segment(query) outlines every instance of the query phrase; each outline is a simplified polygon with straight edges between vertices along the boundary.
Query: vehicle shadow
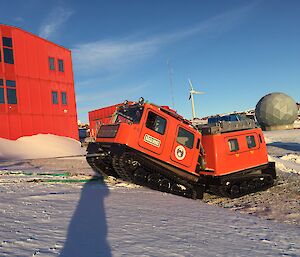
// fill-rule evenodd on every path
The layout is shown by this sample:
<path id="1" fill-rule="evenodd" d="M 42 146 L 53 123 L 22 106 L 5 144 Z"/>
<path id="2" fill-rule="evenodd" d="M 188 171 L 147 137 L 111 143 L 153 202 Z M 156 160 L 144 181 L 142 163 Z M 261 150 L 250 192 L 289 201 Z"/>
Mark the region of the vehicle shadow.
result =
<path id="1" fill-rule="evenodd" d="M 67 237 L 63 248 L 59 256 L 62 257 L 108 257 L 112 256 L 110 247 L 107 238 L 107 227 L 104 203 L 104 199 L 108 196 L 109 192 L 108 188 L 105 184 L 98 181 L 93 178 L 84 185 L 81 192 L 81 196 L 68 228 Z"/>

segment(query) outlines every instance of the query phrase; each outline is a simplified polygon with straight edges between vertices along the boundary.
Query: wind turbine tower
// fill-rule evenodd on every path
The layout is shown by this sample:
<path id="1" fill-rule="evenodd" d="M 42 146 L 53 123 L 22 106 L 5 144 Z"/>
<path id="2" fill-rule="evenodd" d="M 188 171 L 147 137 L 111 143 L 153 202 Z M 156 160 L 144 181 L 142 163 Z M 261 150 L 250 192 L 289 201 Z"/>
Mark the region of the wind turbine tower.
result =
<path id="1" fill-rule="evenodd" d="M 190 86 L 190 90 L 189 101 L 191 98 L 192 112 L 192 117 L 193 119 L 196 118 L 196 115 L 194 101 L 194 94 L 205 94 L 205 92 L 195 91 L 193 87 L 192 83 L 190 79 L 188 79 L 188 81 Z"/>

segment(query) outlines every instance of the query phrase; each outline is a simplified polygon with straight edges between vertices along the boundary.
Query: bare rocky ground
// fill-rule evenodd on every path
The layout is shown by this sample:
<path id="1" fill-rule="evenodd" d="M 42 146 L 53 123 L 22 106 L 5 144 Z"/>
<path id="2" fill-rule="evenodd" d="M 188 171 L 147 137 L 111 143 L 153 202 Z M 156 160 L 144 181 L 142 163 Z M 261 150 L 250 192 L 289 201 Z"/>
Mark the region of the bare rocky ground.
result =
<path id="1" fill-rule="evenodd" d="M 242 213 L 259 217 L 264 219 L 291 224 L 300 225 L 300 176 L 295 174 L 288 173 L 278 170 L 277 169 L 278 177 L 274 186 L 264 191 L 254 193 L 235 199 L 223 198 L 209 194 L 205 194 L 203 201 L 207 203 L 230 209 Z"/>

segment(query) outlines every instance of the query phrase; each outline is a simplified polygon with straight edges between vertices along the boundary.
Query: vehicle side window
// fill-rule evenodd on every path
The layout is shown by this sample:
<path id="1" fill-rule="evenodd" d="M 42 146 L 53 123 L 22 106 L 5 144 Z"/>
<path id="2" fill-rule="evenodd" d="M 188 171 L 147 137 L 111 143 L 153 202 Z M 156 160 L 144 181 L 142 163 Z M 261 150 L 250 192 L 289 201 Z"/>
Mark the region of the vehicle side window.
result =
<path id="1" fill-rule="evenodd" d="M 150 111 L 149 111 L 146 123 L 146 127 L 162 135 L 165 133 L 166 125 L 166 119 Z"/>
<path id="2" fill-rule="evenodd" d="M 255 139 L 253 135 L 249 136 L 246 136 L 246 137 L 248 148 L 252 148 L 256 147 L 256 144 Z"/>
<path id="3" fill-rule="evenodd" d="M 233 139 L 229 139 L 228 142 L 229 148 L 231 152 L 234 152 L 239 150 L 238 140 L 235 138 Z"/>
<path id="4" fill-rule="evenodd" d="M 194 142 L 194 134 L 180 127 L 179 128 L 177 138 L 177 143 L 178 143 L 187 147 L 191 149 L 193 148 Z"/>

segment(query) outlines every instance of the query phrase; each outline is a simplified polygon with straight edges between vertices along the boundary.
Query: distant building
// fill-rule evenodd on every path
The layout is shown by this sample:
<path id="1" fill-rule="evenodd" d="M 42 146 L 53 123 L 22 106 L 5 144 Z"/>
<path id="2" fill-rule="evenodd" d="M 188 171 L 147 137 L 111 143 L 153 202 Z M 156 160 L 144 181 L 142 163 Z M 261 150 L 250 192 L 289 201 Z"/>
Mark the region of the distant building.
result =
<path id="1" fill-rule="evenodd" d="M 72 66 L 71 51 L 21 29 L 5 25 L 0 25 L 0 133 L 0 137 L 14 140 L 20 137 L 38 134 L 52 134 L 78 139 L 77 117 Z"/>

